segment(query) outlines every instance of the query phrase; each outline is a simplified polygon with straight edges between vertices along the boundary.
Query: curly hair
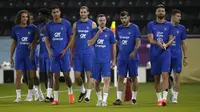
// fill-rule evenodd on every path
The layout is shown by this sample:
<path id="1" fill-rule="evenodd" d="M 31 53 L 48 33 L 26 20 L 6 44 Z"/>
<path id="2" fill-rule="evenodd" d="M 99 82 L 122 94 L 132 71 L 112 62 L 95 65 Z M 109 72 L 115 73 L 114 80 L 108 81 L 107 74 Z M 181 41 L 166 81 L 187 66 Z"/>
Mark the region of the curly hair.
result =
<path id="1" fill-rule="evenodd" d="M 28 15 L 27 25 L 31 24 L 30 23 L 30 15 L 28 11 L 26 10 L 20 10 L 17 14 L 15 19 L 15 23 L 16 25 L 20 24 L 21 20 L 21 17 L 22 13 L 27 13 Z"/>

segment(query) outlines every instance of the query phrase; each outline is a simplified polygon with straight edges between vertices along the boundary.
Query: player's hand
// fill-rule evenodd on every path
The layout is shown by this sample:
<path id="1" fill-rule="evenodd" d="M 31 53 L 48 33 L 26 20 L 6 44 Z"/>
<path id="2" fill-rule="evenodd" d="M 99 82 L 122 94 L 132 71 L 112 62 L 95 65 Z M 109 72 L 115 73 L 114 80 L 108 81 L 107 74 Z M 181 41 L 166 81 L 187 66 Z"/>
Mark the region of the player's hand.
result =
<path id="1" fill-rule="evenodd" d="M 163 46 L 164 45 L 160 42 L 157 42 L 157 45 L 161 47 L 163 49 L 164 49 Z"/>
<path id="2" fill-rule="evenodd" d="M 97 33 L 99 35 L 103 32 L 102 28 L 101 30 L 100 28 Z"/>
<path id="3" fill-rule="evenodd" d="M 186 66 L 187 66 L 188 62 L 187 58 L 184 58 L 183 61 L 183 65 Z"/>
<path id="4" fill-rule="evenodd" d="M 166 51 L 167 46 L 164 42 L 162 45 L 163 49 L 165 49 Z"/>
<path id="5" fill-rule="evenodd" d="M 52 59 L 52 55 L 53 57 L 52 51 L 48 51 L 48 54 L 51 61 Z"/>
<path id="6" fill-rule="evenodd" d="M 133 51 L 129 56 L 130 59 L 134 59 L 135 55 L 135 53 Z"/>
<path id="7" fill-rule="evenodd" d="M 61 55 L 62 53 L 61 58 L 63 58 L 67 51 L 67 50 L 64 49 L 61 53 Z"/>
<path id="8" fill-rule="evenodd" d="M 116 63 L 117 62 L 113 61 L 111 63 L 111 68 L 113 69 L 115 67 Z"/>
<path id="9" fill-rule="evenodd" d="M 12 57 L 10 57 L 10 63 L 13 68 L 14 65 L 14 61 Z"/>

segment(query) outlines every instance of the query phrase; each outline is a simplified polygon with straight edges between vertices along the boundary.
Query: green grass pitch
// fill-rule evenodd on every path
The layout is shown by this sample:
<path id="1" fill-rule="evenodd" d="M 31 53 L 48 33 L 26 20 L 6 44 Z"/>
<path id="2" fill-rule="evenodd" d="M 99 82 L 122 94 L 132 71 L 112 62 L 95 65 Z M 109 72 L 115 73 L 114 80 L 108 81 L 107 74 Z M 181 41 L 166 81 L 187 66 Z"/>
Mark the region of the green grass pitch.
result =
<path id="1" fill-rule="evenodd" d="M 75 86 L 76 85 L 73 86 L 75 98 L 76 101 L 75 104 L 69 104 L 68 99 L 66 86 L 62 83 L 60 85 L 60 90 L 63 91 L 59 93 L 59 105 L 51 105 L 50 103 L 38 102 L 32 101 L 34 102 L 26 102 L 24 101 L 20 103 L 13 103 L 13 102 L 15 98 L 15 85 L 13 84 L 4 84 L 0 85 L 0 112 L 200 112 L 200 84 L 196 83 L 197 84 L 181 84 L 181 89 L 179 95 L 179 103 L 177 104 L 169 104 L 165 107 L 158 107 L 156 106 L 157 100 L 155 92 L 153 85 L 153 83 L 139 84 L 139 90 L 137 98 L 137 105 L 132 105 L 131 102 L 123 102 L 123 105 L 119 106 L 113 106 L 112 103 L 116 98 L 116 88 L 112 87 L 109 94 L 108 99 L 108 107 L 96 107 L 97 96 L 94 90 L 92 91 L 91 102 L 88 104 L 83 103 L 85 102 L 78 103 L 77 100 L 80 92 L 79 87 Z M 22 94 L 26 94 L 27 92 L 27 86 L 23 84 L 22 87 Z M 44 85 L 42 85 L 43 91 L 44 92 L 45 92 Z M 24 100 L 26 96 L 23 96 L 22 99 Z M 46 95 L 45 93 L 44 96 Z"/>

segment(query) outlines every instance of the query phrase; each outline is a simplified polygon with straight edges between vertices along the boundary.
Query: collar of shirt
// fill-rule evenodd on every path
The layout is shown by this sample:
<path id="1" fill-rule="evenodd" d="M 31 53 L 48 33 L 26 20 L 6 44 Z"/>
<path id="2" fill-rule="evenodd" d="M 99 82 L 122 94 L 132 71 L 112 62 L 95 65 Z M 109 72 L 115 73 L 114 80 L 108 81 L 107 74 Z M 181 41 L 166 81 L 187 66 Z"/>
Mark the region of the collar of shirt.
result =
<path id="1" fill-rule="evenodd" d="M 166 21 L 165 19 L 163 23 L 159 23 L 155 20 L 154 19 L 154 24 L 166 24 L 167 23 L 167 19 Z"/>

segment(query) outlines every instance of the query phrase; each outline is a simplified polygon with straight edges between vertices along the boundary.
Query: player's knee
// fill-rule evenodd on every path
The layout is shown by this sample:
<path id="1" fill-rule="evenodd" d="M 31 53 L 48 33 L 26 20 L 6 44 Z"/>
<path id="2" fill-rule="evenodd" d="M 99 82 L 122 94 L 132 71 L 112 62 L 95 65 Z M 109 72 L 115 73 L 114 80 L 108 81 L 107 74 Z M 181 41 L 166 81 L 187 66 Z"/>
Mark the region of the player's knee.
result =
<path id="1" fill-rule="evenodd" d="M 105 79 L 104 77 L 104 83 L 105 85 L 109 85 L 110 83 L 110 79 L 106 77 Z"/>

